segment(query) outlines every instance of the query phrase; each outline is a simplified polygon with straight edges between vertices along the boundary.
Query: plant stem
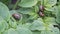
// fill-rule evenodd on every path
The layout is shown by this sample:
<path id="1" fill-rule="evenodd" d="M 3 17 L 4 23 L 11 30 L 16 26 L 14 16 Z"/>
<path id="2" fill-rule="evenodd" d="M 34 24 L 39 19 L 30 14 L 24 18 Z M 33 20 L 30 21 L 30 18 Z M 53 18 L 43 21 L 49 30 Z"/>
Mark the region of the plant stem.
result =
<path id="1" fill-rule="evenodd" d="M 41 0 L 41 5 L 44 5 L 44 0 Z"/>
<path id="2" fill-rule="evenodd" d="M 14 5 L 13 10 L 16 8 L 19 2 L 19 0 L 17 0 L 16 4 Z"/>

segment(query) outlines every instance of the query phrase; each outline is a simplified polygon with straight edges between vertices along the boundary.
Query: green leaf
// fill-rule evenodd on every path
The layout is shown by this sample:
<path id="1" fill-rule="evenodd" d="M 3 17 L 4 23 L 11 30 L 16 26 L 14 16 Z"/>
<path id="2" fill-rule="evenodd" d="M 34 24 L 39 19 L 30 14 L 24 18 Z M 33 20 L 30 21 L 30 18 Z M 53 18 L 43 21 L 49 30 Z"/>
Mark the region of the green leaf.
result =
<path id="1" fill-rule="evenodd" d="M 46 5 L 48 1 L 46 0 L 42 0 L 40 1 L 44 1 L 44 5 Z"/>
<path id="2" fill-rule="evenodd" d="M 16 32 L 15 29 L 11 28 L 3 32 L 3 34 L 17 34 L 17 30 Z"/>
<path id="3" fill-rule="evenodd" d="M 55 19 L 54 17 L 46 17 L 44 20 L 46 24 L 56 24 Z"/>
<path id="4" fill-rule="evenodd" d="M 8 23 L 6 22 L 4 22 L 5 29 L 8 29 L 9 27 Z"/>
<path id="5" fill-rule="evenodd" d="M 22 14 L 22 21 L 21 19 L 20 23 L 27 23 L 27 22 L 29 19 L 28 20 L 29 16 L 30 15 Z"/>
<path id="6" fill-rule="evenodd" d="M 53 11 L 58 8 L 56 7 L 58 6 L 56 6 L 49 8 L 44 8 L 48 11 Z"/>
<path id="7" fill-rule="evenodd" d="M 53 15 L 54 13 L 56 15 L 57 10 L 58 12 L 57 6 L 56 6 L 49 8 L 44 8 L 48 11 L 51 11 Z"/>
<path id="8" fill-rule="evenodd" d="M 31 25 L 31 23 L 26 23 L 22 25 L 24 26 L 22 27 L 29 28 Z"/>
<path id="9" fill-rule="evenodd" d="M 49 31 L 43 30 L 45 31 L 41 31 L 41 34 L 52 34 L 51 31 Z"/>
<path id="10" fill-rule="evenodd" d="M 16 27 L 19 28 L 19 27 L 28 28 L 29 29 L 31 25 L 31 23 L 24 23 L 26 24 L 21 25 L 23 24 L 20 24 Z"/>
<path id="11" fill-rule="evenodd" d="M 33 9 L 23 8 L 19 8 L 21 9 L 17 10 L 17 12 L 24 14 L 32 15 L 35 14 Z"/>
<path id="12" fill-rule="evenodd" d="M 0 32 L 2 32 L 9 27 L 8 26 L 8 25 L 6 21 L 1 17 L 0 18 Z"/>
<path id="13" fill-rule="evenodd" d="M 7 22 L 10 18 L 10 15 L 8 7 L 4 4 L 0 2 L 0 16 L 2 16 Z"/>
<path id="14" fill-rule="evenodd" d="M 10 0 L 0 0 L 0 2 L 2 2 L 7 5 L 9 1 Z"/>
<path id="15" fill-rule="evenodd" d="M 60 14 L 59 16 L 60 12 L 60 7 L 59 5 L 57 9 L 58 11 L 56 13 L 56 20 L 59 25 L 60 23 Z"/>
<path id="16" fill-rule="evenodd" d="M 43 22 L 44 21 L 40 18 L 36 19 L 38 20 L 34 20 L 34 21 L 30 27 L 31 30 L 38 30 L 38 31 L 46 29 L 45 28 Z"/>
<path id="17" fill-rule="evenodd" d="M 12 21 L 11 19 L 9 22 L 9 25 L 14 28 L 18 27 L 17 26 L 17 23 Z"/>
<path id="18" fill-rule="evenodd" d="M 36 0 L 21 0 L 21 1 L 18 5 L 22 7 L 31 7 L 36 5 L 38 1 Z"/>
<path id="19" fill-rule="evenodd" d="M 35 12 L 39 12 L 39 7 L 37 6 L 34 7 L 35 11 Z"/>
<path id="20" fill-rule="evenodd" d="M 50 7 L 54 6 L 57 2 L 57 0 L 47 0 L 47 2 L 45 6 L 48 7 Z"/>
<path id="21" fill-rule="evenodd" d="M 52 29 L 52 32 L 55 34 L 59 34 L 59 29 L 56 27 Z"/>
<path id="22" fill-rule="evenodd" d="M 11 15 L 17 13 L 16 10 L 11 10 L 10 13 Z"/>
<path id="23" fill-rule="evenodd" d="M 16 31 L 19 33 L 17 34 L 32 34 L 32 32 L 28 29 L 23 27 L 19 27 L 19 29 L 18 27 Z"/>
<path id="24" fill-rule="evenodd" d="M 37 14 L 33 14 L 35 15 L 32 15 L 28 18 L 31 19 L 36 19 L 40 16 Z"/>
<path id="25" fill-rule="evenodd" d="M 59 34 L 59 29 L 55 28 L 51 30 L 45 30 L 41 31 L 41 34 Z"/>
<path id="26" fill-rule="evenodd" d="M 41 34 L 41 31 L 33 31 L 32 30 L 33 34 Z"/>

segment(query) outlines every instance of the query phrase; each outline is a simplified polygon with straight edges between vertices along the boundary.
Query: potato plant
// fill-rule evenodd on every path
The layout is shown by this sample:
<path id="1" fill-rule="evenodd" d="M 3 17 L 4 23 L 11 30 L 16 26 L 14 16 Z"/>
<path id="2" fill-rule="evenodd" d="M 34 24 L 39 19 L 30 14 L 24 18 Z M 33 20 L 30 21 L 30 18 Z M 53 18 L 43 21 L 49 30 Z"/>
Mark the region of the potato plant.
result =
<path id="1" fill-rule="evenodd" d="M 0 0 L 0 34 L 60 34 L 60 0 Z"/>

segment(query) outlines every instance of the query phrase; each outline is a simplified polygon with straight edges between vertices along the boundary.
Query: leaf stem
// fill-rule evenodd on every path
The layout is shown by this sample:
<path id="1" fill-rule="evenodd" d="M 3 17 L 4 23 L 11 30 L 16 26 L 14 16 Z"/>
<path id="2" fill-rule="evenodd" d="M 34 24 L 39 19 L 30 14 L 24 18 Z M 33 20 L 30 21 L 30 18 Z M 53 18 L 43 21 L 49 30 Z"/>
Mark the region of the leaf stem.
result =
<path id="1" fill-rule="evenodd" d="M 16 4 L 14 5 L 13 10 L 16 8 L 19 2 L 19 0 L 17 0 Z"/>

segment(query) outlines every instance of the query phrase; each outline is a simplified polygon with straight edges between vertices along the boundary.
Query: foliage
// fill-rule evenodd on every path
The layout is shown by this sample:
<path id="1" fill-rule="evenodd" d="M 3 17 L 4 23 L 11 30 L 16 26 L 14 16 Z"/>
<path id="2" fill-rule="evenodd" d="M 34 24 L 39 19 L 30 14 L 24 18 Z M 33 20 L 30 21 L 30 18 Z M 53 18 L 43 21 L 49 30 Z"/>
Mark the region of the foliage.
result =
<path id="1" fill-rule="evenodd" d="M 60 0 L 0 0 L 0 34 L 60 34 L 60 29 L 59 28 L 60 28 L 60 15 L 59 14 L 60 14 Z M 18 18 L 19 17 L 19 20 L 17 20 L 13 17 L 13 14 L 18 14 L 18 15 L 15 15 L 16 18 Z M 40 11 L 43 10 L 43 11 Z M 43 6 L 41 7 L 41 6 Z M 42 8 L 42 7 L 44 7 Z M 18 15 L 19 15 L 19 16 Z M 43 15 L 43 16 L 42 15 Z M 17 16 L 18 16 L 18 17 Z"/>

